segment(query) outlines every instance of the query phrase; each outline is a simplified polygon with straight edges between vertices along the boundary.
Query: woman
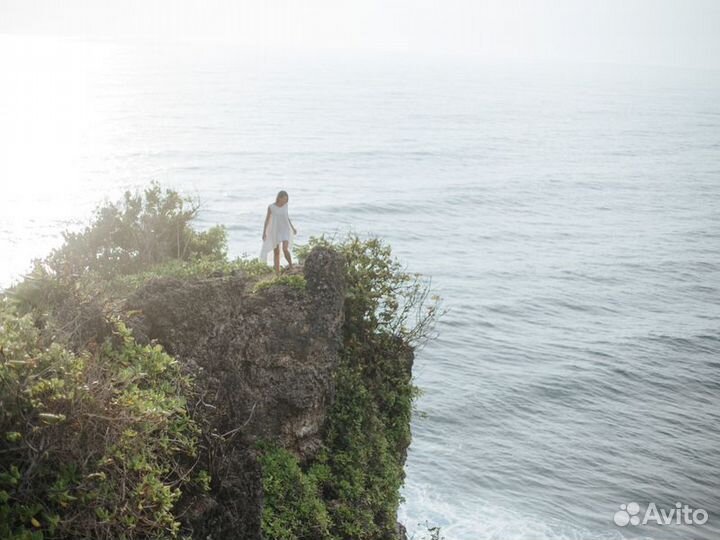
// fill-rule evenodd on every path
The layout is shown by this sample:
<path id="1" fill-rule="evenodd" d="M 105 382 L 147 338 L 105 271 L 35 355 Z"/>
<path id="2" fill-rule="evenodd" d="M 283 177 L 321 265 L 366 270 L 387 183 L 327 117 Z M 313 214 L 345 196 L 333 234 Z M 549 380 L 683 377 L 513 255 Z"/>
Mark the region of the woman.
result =
<path id="1" fill-rule="evenodd" d="M 274 265 L 276 274 L 280 274 L 280 244 L 282 248 L 285 258 L 288 263 L 288 268 L 292 268 L 292 259 L 290 251 L 292 244 L 294 235 L 297 235 L 297 231 L 290 220 L 288 214 L 288 207 L 289 197 L 286 191 L 280 191 L 277 195 L 275 202 L 269 205 L 266 216 L 262 235 L 263 243 L 261 250 L 260 259 L 267 262 L 267 256 L 271 250 L 274 254 Z"/>

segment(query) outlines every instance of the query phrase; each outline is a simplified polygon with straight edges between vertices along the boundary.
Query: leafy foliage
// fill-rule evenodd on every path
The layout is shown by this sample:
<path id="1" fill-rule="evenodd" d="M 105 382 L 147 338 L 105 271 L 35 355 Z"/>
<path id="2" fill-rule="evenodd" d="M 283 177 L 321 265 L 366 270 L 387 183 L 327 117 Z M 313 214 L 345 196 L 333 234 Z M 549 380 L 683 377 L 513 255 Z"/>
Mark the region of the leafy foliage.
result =
<path id="1" fill-rule="evenodd" d="M 176 538 L 180 527 L 172 511 L 182 491 L 208 491 L 208 472 L 194 469 L 199 428 L 189 416 L 185 402 L 193 384 L 181 373 L 177 362 L 158 346 L 139 347 L 121 322 L 115 321 L 113 335 L 103 343 L 73 341 L 74 329 L 87 327 L 107 304 L 128 294 L 148 280 L 163 276 L 188 277 L 241 273 L 257 277 L 272 270 L 258 261 L 227 260 L 225 232 L 221 226 L 199 234 L 189 226 L 199 206 L 155 184 L 141 194 L 126 193 L 122 202 L 100 207 L 92 224 L 81 233 L 64 233 L 65 245 L 35 263 L 33 271 L 0 301 L 0 538 Z M 75 353 L 66 348 L 73 342 Z"/>
<path id="2" fill-rule="evenodd" d="M 176 538 L 180 525 L 171 511 L 183 488 L 197 484 L 199 490 L 207 487 L 201 472 L 193 474 L 192 462 L 197 453 L 197 428 L 187 413 L 185 398 L 192 382 L 180 373 L 178 363 L 158 346 L 139 346 L 121 322 L 115 323 L 115 334 L 95 350 L 76 355 L 53 343 L 47 347 L 29 315 L 20 317 L 4 301 L 0 306 L 0 538 L 11 540 L 61 538 L 129 539 L 138 538 Z"/>
<path id="3" fill-rule="evenodd" d="M 301 262 L 315 246 L 325 246 L 339 251 L 346 260 L 346 279 L 348 290 L 345 301 L 345 313 L 346 317 L 345 334 L 346 338 L 374 335 L 395 336 L 416 349 L 432 336 L 433 325 L 439 314 L 440 298 L 431 294 L 430 282 L 417 273 L 409 273 L 392 254 L 391 247 L 379 238 L 374 237 L 363 239 L 352 233 L 339 240 L 323 236 L 310 238 L 309 242 L 295 249 Z"/>
<path id="4" fill-rule="evenodd" d="M 79 305 L 90 300 L 108 302 L 132 291 L 150 279 L 169 276 L 182 278 L 232 274 L 240 272 L 250 277 L 259 277 L 271 272 L 271 267 L 259 261 L 242 259 L 228 260 L 226 253 L 226 231 L 221 225 L 204 232 L 197 232 L 190 225 L 197 215 L 199 205 L 170 189 L 163 189 L 155 182 L 141 194 L 126 192 L 123 200 L 118 203 L 108 203 L 98 208 L 91 224 L 81 233 L 63 232 L 65 243 L 44 259 L 35 259 L 32 269 L 23 280 L 8 291 L 21 313 L 33 311 L 39 316 L 56 308 L 72 297 L 73 304 Z"/>
<path id="5" fill-rule="evenodd" d="M 226 230 L 220 225 L 203 232 L 195 231 L 190 225 L 199 210 L 199 205 L 170 189 L 163 190 L 158 183 L 154 183 L 141 194 L 127 191 L 119 204 L 109 203 L 98 208 L 91 224 L 80 233 L 68 232 L 63 233 L 65 242 L 62 247 L 52 252 L 45 262 L 50 272 L 56 275 L 77 276 L 92 270 L 102 275 L 111 275 L 135 273 L 159 263 L 174 259 L 188 261 L 204 257 L 224 259 L 226 251 Z"/>
<path id="6" fill-rule="evenodd" d="M 302 471 L 294 455 L 280 447 L 266 444 L 259 447 L 262 451 L 261 462 L 263 469 L 263 483 L 265 502 L 263 513 L 263 530 L 266 538 L 280 540 L 329 540 L 334 538 L 330 532 L 330 517 L 319 492 L 318 477 L 324 470 L 319 466 L 306 474 Z"/>

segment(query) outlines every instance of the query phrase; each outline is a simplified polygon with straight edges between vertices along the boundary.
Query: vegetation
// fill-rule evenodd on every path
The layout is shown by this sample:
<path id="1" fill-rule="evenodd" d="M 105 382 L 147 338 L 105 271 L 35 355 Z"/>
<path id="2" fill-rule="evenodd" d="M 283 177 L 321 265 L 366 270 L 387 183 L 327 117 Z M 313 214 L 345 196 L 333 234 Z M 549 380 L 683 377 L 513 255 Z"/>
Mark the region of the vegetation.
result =
<path id="1" fill-rule="evenodd" d="M 143 194 L 126 192 L 120 204 L 109 203 L 98 208 L 91 224 L 80 233 L 64 232 L 64 245 L 52 253 L 45 262 L 52 273 L 66 275 L 82 275 L 89 271 L 108 276 L 135 273 L 169 260 L 190 261 L 205 257 L 222 260 L 225 256 L 227 247 L 226 232 L 224 226 L 216 226 L 205 232 L 195 231 L 190 225 L 200 208 L 199 203 L 183 197 L 173 190 L 163 190 L 157 183 L 153 183 Z"/>
<path id="2" fill-rule="evenodd" d="M 430 337 L 433 322 L 438 314 L 439 298 L 429 295 L 428 284 L 422 281 L 419 275 L 407 273 L 392 256 L 390 248 L 377 238 L 363 240 L 356 236 L 349 236 L 339 242 L 316 237 L 298 251 L 301 261 L 316 244 L 333 247 L 345 256 L 348 287 L 345 304 L 345 319 L 341 365 L 336 377 L 336 399 L 330 411 L 324 435 L 324 447 L 315 461 L 302 470 L 296 459 L 285 452 L 272 451 L 263 458 L 273 466 L 264 468 L 265 482 L 272 495 L 267 499 L 263 525 L 265 536 L 270 539 L 297 540 L 306 538 L 367 539 L 394 538 L 396 526 L 395 519 L 400 501 L 405 451 L 410 442 L 410 419 L 413 401 L 420 391 L 409 378 L 412 349 Z M 315 519 L 307 521 L 307 527 L 299 527 L 294 517 L 308 514 L 308 508 L 313 508 Z M 318 508 L 318 497 L 322 497 L 325 510 Z M 324 528 L 326 514 L 329 518 L 329 527 Z M 294 492 L 292 486 L 304 486 Z"/>
<path id="3" fill-rule="evenodd" d="M 302 291 L 306 290 L 306 281 L 304 276 L 300 275 L 283 275 L 258 281 L 254 287 L 254 292 L 258 292 L 276 285 L 283 285 Z"/>
<path id="4" fill-rule="evenodd" d="M 330 532 L 331 521 L 325 503 L 322 499 L 319 486 L 321 480 L 325 478 L 328 472 L 326 467 L 315 465 L 308 474 L 303 472 L 294 456 L 283 448 L 270 444 L 265 444 L 258 447 L 262 452 L 260 460 L 263 470 L 263 483 L 265 502 L 263 513 L 263 530 L 265 538 L 277 540 L 323 540 L 333 538 Z"/>
<path id="5" fill-rule="evenodd" d="M 303 275 L 290 275 L 268 278 L 273 270 L 259 261 L 227 260 L 225 231 L 221 226 L 199 233 L 190 227 L 199 205 L 155 184 L 140 194 L 126 193 L 122 202 L 99 207 L 92 223 L 81 233 L 66 233 L 63 246 L 35 263 L 32 272 L 0 300 L 0 538 L 10 540 L 175 538 L 182 533 L 174 507 L 182 493 L 208 490 L 210 477 L 197 466 L 200 429 L 188 412 L 187 401 L 193 390 L 193 381 L 181 373 L 178 364 L 157 345 L 140 346 L 120 320 L 110 317 L 111 335 L 101 342 L 72 340 L 74 331 L 85 324 L 83 308 L 101 304 L 104 318 L 114 311 L 107 306 L 153 278 L 167 276 L 186 278 L 242 273 L 258 279 L 254 292 L 281 285 L 304 292 L 306 285 Z M 413 351 L 429 338 L 438 312 L 438 298 L 430 295 L 428 282 L 404 269 L 381 240 L 349 236 L 341 240 L 315 238 L 297 250 L 301 261 L 317 244 L 333 248 L 345 257 L 347 289 L 340 365 L 335 377 L 336 398 L 329 412 L 323 434 L 324 446 L 312 462 L 300 464 L 293 454 L 269 443 L 259 447 L 265 500 L 262 527 L 268 540 L 376 540 L 394 537 L 406 449 L 411 441 L 410 422 L 413 402 L 419 391 L 410 378 Z M 58 326 L 59 313 L 72 321 Z M 66 315 L 67 305 L 81 311 Z"/>
<path id="6" fill-rule="evenodd" d="M 0 538 L 11 540 L 55 538 L 93 538 L 102 539 L 171 538 L 177 534 L 180 525 L 171 511 L 182 490 L 194 483 L 202 490 L 208 485 L 200 472 L 193 473 L 192 460 L 196 456 L 197 428 L 187 414 L 185 398 L 192 382 L 180 373 L 177 362 L 158 346 L 139 346 L 122 323 L 117 322 L 115 334 L 95 350 L 76 355 L 56 343 L 46 344 L 30 315 L 18 316 L 5 301 L 0 306 L 0 506 Z"/>
<path id="7" fill-rule="evenodd" d="M 182 374 L 177 362 L 157 345 L 139 346 L 121 320 L 111 320 L 112 333 L 103 343 L 90 342 L 79 348 L 69 348 L 70 329 L 53 326 L 57 315 L 68 302 L 79 307 L 120 296 L 158 275 L 184 277 L 243 272 L 257 276 L 271 269 L 254 261 L 227 261 L 225 232 L 221 226 L 200 234 L 189 227 L 199 206 L 155 184 L 141 194 L 126 193 L 122 202 L 98 208 L 94 221 L 81 233 L 65 233 L 65 243 L 43 260 L 35 260 L 32 272 L 0 299 L 0 538 L 7 540 L 85 538 L 109 539 L 176 538 L 180 531 L 174 507 L 182 492 L 210 489 L 207 471 L 196 470 L 199 429 L 188 413 L 187 400 L 193 389 L 193 380 Z"/>
<path id="8" fill-rule="evenodd" d="M 158 184 L 154 183 L 142 193 L 126 192 L 120 204 L 110 203 L 98 208 L 91 223 L 81 233 L 65 232 L 63 245 L 45 258 L 33 260 L 33 268 L 21 283 L 12 288 L 10 292 L 22 313 L 47 311 L 63 303 L 71 295 L 77 292 L 89 298 L 118 296 L 154 277 L 165 276 L 183 277 L 240 271 L 259 276 L 269 268 L 258 261 L 227 260 L 226 230 L 220 225 L 202 233 L 194 230 L 189 226 L 199 210 L 199 205 L 169 189 L 163 190 Z"/>

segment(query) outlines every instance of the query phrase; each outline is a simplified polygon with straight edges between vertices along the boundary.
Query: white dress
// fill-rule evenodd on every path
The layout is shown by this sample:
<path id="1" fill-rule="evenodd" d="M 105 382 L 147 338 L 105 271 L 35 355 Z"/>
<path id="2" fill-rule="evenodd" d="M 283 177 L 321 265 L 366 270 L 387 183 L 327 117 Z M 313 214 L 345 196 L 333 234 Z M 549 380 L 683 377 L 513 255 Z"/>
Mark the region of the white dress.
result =
<path id="1" fill-rule="evenodd" d="M 277 206 L 274 202 L 269 206 L 270 214 L 270 219 L 265 230 L 265 241 L 263 242 L 259 259 L 266 262 L 269 254 L 273 252 L 274 248 L 284 241 L 288 241 L 288 247 L 291 249 L 294 237 L 290 224 L 288 214 L 288 205 L 287 203 L 281 207 Z"/>

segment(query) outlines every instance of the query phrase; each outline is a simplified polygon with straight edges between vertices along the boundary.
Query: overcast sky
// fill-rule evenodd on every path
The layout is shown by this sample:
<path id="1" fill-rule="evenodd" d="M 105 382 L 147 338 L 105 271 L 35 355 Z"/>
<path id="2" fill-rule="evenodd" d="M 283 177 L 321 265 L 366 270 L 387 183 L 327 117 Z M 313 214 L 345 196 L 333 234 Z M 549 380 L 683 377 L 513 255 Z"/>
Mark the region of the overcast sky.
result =
<path id="1" fill-rule="evenodd" d="M 98 37 L 143 36 L 161 39 L 218 39 L 232 41 L 245 48 L 279 51 L 336 52 L 369 52 L 376 51 L 470 55 L 489 60 L 507 60 L 582 61 L 720 68 L 720 0 L 265 0 L 0 0 L 0 33 L 55 34 Z"/>

